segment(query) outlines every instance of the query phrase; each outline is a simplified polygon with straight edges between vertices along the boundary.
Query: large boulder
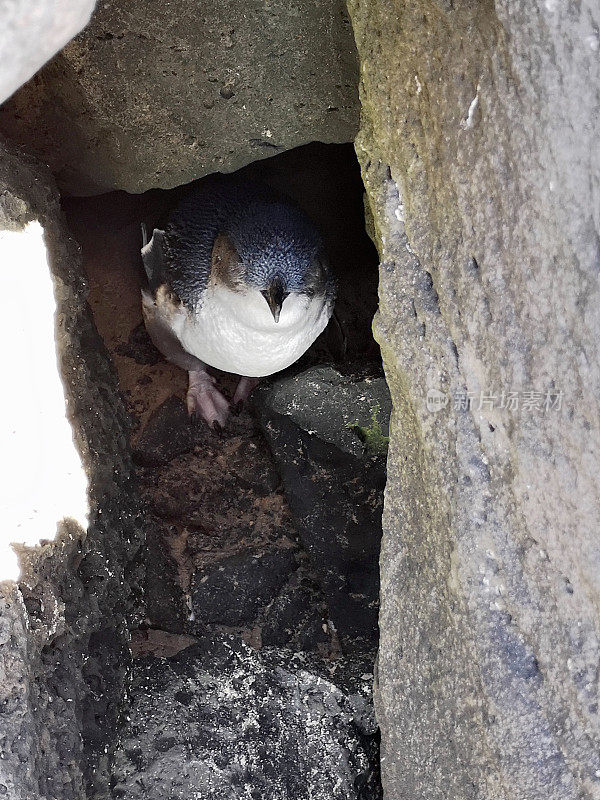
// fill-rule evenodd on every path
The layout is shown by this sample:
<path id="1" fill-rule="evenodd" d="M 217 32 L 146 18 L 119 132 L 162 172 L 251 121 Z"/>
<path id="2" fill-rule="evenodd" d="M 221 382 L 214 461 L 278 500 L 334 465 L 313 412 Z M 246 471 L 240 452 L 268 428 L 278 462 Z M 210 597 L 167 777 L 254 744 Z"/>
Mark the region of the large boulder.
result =
<path id="1" fill-rule="evenodd" d="M 100 3 L 89 27 L 27 85 L 0 111 L 0 129 L 41 157 L 52 168 L 63 190 L 75 194 L 93 194 L 116 188 L 138 193 L 152 187 L 173 187 L 215 171 L 232 171 L 250 162 L 311 141 L 334 142 L 352 141 L 358 127 L 357 67 L 355 45 L 343 0 L 303 0 L 248 3 L 244 0 L 212 1 L 201 4 L 185 0 L 174 3 L 111 1 Z"/>
<path id="2" fill-rule="evenodd" d="M 264 800 L 375 800 L 381 797 L 377 760 L 376 731 L 371 702 L 371 677 L 362 664 L 339 661 L 326 665 L 305 657 L 278 650 L 256 652 L 234 637 L 217 637 L 201 641 L 168 659 L 143 658 L 136 661 L 131 692 L 131 703 L 115 760 L 113 797 L 125 800 L 187 800 L 192 797 L 215 800 L 255 797 Z"/>
<path id="3" fill-rule="evenodd" d="M 600 797 L 600 722 L 597 691 L 600 624 L 600 371 L 597 351 L 600 332 L 600 257 L 599 42 L 600 13 L 597 4 L 521 0 L 388 3 L 351 0 L 350 9 L 360 55 L 364 116 L 358 146 L 381 258 L 380 310 L 375 322 L 393 401 L 381 564 L 382 574 L 377 710 L 382 736 L 383 785 L 389 799 L 559 800 Z"/>
<path id="4" fill-rule="evenodd" d="M 317 574 L 328 604 L 332 622 L 346 651 L 376 649 L 379 584 L 378 566 L 390 403 L 389 393 L 383 376 L 364 374 L 364 368 L 351 370 L 345 374 L 331 367 L 314 367 L 299 374 L 276 379 L 271 385 L 256 391 L 254 397 L 261 425 L 273 452 L 301 541 Z"/>
<path id="5" fill-rule="evenodd" d="M 4 2 L 1 7 L 2 25 L 0 31 L 0 103 L 6 99 L 24 83 L 88 23 L 96 0 L 27 0 L 27 2 Z"/>

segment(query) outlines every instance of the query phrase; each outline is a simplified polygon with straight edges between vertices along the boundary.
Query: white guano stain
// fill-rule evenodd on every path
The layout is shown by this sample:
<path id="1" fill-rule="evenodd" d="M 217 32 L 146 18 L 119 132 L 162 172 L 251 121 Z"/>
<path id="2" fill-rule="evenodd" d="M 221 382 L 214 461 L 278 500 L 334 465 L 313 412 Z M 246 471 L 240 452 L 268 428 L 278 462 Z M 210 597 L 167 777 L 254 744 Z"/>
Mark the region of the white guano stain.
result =
<path id="1" fill-rule="evenodd" d="M 476 91 L 476 94 L 469 106 L 466 117 L 461 121 L 460 125 L 463 130 L 468 130 L 474 127 L 474 116 L 479 104 L 479 98 L 480 86 L 478 83 Z"/>

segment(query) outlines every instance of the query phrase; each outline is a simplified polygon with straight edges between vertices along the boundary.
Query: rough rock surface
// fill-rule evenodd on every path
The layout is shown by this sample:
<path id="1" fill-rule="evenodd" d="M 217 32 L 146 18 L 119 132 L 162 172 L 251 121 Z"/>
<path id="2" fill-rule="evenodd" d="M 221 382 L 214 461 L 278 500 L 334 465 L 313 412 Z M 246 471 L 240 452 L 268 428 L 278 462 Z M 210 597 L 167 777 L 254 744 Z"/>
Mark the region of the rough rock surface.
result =
<path id="1" fill-rule="evenodd" d="M 290 577 L 296 566 L 292 549 L 274 548 L 268 551 L 245 551 L 213 563 L 196 571 L 192 583 L 192 608 L 196 619 L 203 623 L 219 623 L 229 626 L 236 626 L 253 621 L 259 609 L 275 597 Z"/>
<path id="2" fill-rule="evenodd" d="M 36 547 L 21 550 L 22 578 L 19 586 L 9 582 L 0 583 L 0 795 L 16 800 L 75 800 L 107 791 L 107 761 L 123 695 L 129 653 L 126 623 L 134 618 L 134 588 L 141 576 L 129 567 L 143 536 L 130 484 L 131 463 L 126 442 L 128 422 L 105 351 L 87 308 L 77 245 L 66 232 L 56 191 L 49 173 L 36 162 L 0 143 L 0 228 L 14 230 L 37 218 L 43 227 L 57 303 L 56 335 L 59 366 L 64 380 L 68 414 L 90 485 L 90 524 L 86 532 L 70 519 L 59 522 L 57 531 L 48 529 L 48 540 Z"/>
<path id="3" fill-rule="evenodd" d="M 381 256 L 380 310 L 375 327 L 394 401 L 382 552 L 381 642 L 376 703 L 381 727 L 383 786 L 390 800 L 473 798 L 524 800 L 600 797 L 600 722 L 598 700 L 600 573 L 600 439 L 599 298 L 600 242 L 600 113 L 599 9 L 597 3 L 518 0 L 390 3 L 350 1 L 360 59 L 364 116 L 358 146 Z"/>
<path id="4" fill-rule="evenodd" d="M 337 639 L 327 624 L 329 614 L 320 589 L 308 567 L 306 554 L 298 547 L 296 534 L 279 487 L 280 480 L 267 445 L 256 429 L 256 424 L 247 410 L 231 418 L 225 430 L 218 436 L 204 425 L 191 425 L 182 399 L 171 396 L 153 411 L 135 443 L 134 458 L 145 466 L 140 472 L 149 522 L 145 545 L 140 551 L 139 560 L 146 564 L 144 586 L 145 625 L 175 634 L 184 632 L 203 636 L 221 630 L 234 631 L 255 645 L 277 644 L 300 650 L 318 650 L 324 654 L 338 653 Z"/>
<path id="5" fill-rule="evenodd" d="M 267 800 L 378 800 L 380 796 L 376 758 L 375 727 L 370 700 L 372 675 L 339 660 L 327 675 L 312 661 L 285 651 L 254 651 L 232 637 L 204 641 L 186 649 L 170 659 L 145 658 L 136 660 L 128 721 L 115 759 L 113 798 L 153 800 L 200 798 L 208 800 L 255 798 Z"/>
<path id="6" fill-rule="evenodd" d="M 1 0 L 0 5 L 0 17 L 2 24 L 0 31 L 0 103 L 4 101 L 26 81 L 88 23 L 96 0 L 36 0 L 24 2 L 11 2 L 11 0 Z"/>
<path id="7" fill-rule="evenodd" d="M 345 648 L 351 650 L 376 647 L 379 581 L 378 568 L 383 492 L 385 481 L 386 434 L 390 410 L 389 392 L 383 378 L 352 373 L 345 375 L 330 367 L 314 367 L 298 375 L 279 379 L 270 386 L 255 391 L 255 402 L 263 428 L 281 473 L 286 495 L 303 545 L 317 573 L 328 603 L 333 623 Z"/>
<path id="8" fill-rule="evenodd" d="M 299 651 L 318 649 L 319 644 L 323 650 L 328 642 L 330 634 L 329 626 L 326 621 L 329 615 L 326 605 L 319 606 L 315 601 L 321 597 L 320 591 L 316 590 L 315 579 L 300 568 L 295 572 L 273 600 L 267 610 L 261 629 L 261 642 L 263 646 L 282 646 Z"/>
<path id="9" fill-rule="evenodd" d="M 175 396 L 171 396 L 160 405 L 152 415 L 136 442 L 133 454 L 135 460 L 140 466 L 151 467 L 164 466 L 177 456 L 191 452 L 198 437 L 194 426 L 190 425 L 188 413 L 183 401 Z"/>
<path id="10" fill-rule="evenodd" d="M 89 27 L 0 110 L 0 130 L 26 146 L 49 164 L 63 190 L 75 194 L 93 194 L 116 188 L 138 193 L 152 187 L 173 187 L 215 171 L 231 171 L 260 158 L 315 140 L 326 142 L 352 141 L 358 128 L 357 68 L 355 47 L 345 5 L 341 0 L 299 0 L 270 2 L 239 0 L 169 3 L 108 1 L 99 4 Z"/>

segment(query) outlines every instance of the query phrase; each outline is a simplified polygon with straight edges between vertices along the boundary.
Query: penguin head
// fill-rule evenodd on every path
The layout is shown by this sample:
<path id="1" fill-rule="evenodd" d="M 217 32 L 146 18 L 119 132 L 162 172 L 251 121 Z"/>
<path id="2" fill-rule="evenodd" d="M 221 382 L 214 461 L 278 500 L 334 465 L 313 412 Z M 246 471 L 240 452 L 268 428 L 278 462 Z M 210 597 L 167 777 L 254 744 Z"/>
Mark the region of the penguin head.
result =
<path id="1" fill-rule="evenodd" d="M 326 295 L 329 271 L 321 237 L 312 222 L 296 207 L 283 203 L 254 202 L 234 219 L 229 221 L 228 227 L 217 235 L 213 249 L 213 273 L 220 276 L 221 282 L 234 290 L 260 292 L 275 321 L 278 322 L 286 300 L 292 294 L 303 296 L 308 304 L 315 296 Z"/>

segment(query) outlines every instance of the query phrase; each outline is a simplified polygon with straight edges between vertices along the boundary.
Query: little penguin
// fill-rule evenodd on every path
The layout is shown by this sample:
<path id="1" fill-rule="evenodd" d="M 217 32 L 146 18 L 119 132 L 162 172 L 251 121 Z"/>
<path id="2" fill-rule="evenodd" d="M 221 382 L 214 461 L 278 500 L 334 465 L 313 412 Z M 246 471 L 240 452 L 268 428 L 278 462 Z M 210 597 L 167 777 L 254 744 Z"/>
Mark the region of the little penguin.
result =
<path id="1" fill-rule="evenodd" d="M 230 404 L 215 386 L 215 378 L 207 372 L 206 365 L 241 376 L 232 401 L 235 407 L 244 401 L 261 378 L 277 372 L 293 364 L 324 330 L 332 314 L 335 297 L 335 284 L 318 229 L 299 207 L 261 185 L 220 178 L 209 179 L 190 191 L 170 216 L 164 229 L 155 228 L 149 241 L 144 224 L 142 258 L 149 286 L 142 290 L 142 308 L 145 325 L 153 342 L 168 360 L 190 373 L 187 403 L 189 415 L 202 417 L 212 428 L 225 426 Z"/>

